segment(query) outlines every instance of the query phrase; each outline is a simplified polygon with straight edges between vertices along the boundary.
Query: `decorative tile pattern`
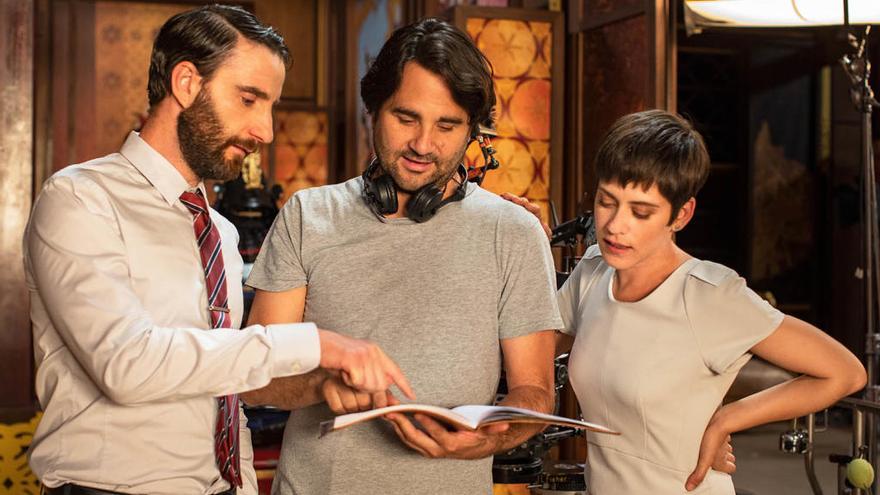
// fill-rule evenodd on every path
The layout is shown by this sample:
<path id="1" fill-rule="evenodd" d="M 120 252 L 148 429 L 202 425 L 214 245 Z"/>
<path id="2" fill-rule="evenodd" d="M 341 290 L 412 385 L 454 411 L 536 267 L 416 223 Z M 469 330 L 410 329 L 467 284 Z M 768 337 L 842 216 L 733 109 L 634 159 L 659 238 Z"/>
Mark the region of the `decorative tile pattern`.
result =
<path id="1" fill-rule="evenodd" d="M 274 154 L 274 171 L 273 182 L 282 186 L 283 192 L 279 205 L 283 203 L 295 192 L 301 189 L 327 184 L 328 174 L 328 157 L 327 153 L 329 125 L 327 112 L 323 111 L 297 111 L 275 110 L 275 140 L 272 146 Z"/>
<path id="2" fill-rule="evenodd" d="M 38 413 L 28 422 L 9 424 L 0 424 L 0 495 L 40 495 L 40 484 L 28 465 L 27 452 L 32 440 L 34 432 L 43 413 Z"/>
<path id="3" fill-rule="evenodd" d="M 147 91 L 148 71 L 153 41 L 159 29 L 167 19 L 179 12 L 190 9 L 193 5 L 161 3 L 98 1 L 95 5 L 95 66 L 94 83 L 96 90 L 95 121 L 100 132 L 95 136 L 96 156 L 108 154 L 118 150 L 130 130 L 139 128 L 146 116 L 148 106 Z"/>
<path id="4" fill-rule="evenodd" d="M 493 65 L 496 96 L 498 100 L 496 108 L 496 126 L 499 137 L 492 139 L 501 168 L 487 173 L 482 186 L 495 193 L 509 192 L 525 197 L 541 206 L 544 220 L 549 220 L 550 148 L 551 128 L 551 98 L 553 83 L 551 76 L 552 48 L 552 24 L 547 22 L 489 19 L 474 17 L 467 20 L 467 32 Z M 483 160 L 478 146 L 474 143 L 468 148 L 465 159 L 467 165 L 482 166 Z"/>

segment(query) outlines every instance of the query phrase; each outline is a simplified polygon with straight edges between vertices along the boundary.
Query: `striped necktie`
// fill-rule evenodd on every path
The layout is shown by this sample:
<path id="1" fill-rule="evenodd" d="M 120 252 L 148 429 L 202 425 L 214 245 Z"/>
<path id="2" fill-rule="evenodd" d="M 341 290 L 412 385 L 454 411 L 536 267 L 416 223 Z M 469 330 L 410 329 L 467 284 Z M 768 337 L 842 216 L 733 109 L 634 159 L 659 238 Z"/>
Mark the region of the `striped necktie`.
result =
<path id="1" fill-rule="evenodd" d="M 195 193 L 185 191 L 179 198 L 193 216 L 193 226 L 205 275 L 208 298 L 208 307 L 213 328 L 231 328 L 231 322 L 229 312 L 225 273 L 219 231 L 211 220 L 206 202 L 201 190 L 197 189 Z M 233 394 L 218 398 L 219 411 L 215 433 L 215 457 L 222 477 L 235 486 L 242 487 L 239 453 L 239 417 L 238 396 Z"/>

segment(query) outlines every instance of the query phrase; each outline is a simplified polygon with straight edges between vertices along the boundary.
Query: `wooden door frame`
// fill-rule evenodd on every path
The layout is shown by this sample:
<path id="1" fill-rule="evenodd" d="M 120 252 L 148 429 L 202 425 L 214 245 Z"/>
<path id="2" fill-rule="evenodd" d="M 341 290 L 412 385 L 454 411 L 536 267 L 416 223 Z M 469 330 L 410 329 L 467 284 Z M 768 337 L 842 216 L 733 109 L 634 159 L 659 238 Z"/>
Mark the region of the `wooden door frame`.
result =
<path id="1" fill-rule="evenodd" d="M 0 168 L 0 212 L 4 221 L 0 230 L 0 264 L 4 267 L 0 274 L 0 283 L 4 287 L 0 294 L 0 307 L 5 329 L 0 334 L 0 352 L 5 357 L 0 363 L 0 376 L 4 376 L 3 392 L 0 396 L 0 409 L 33 409 L 33 356 L 29 317 L 29 303 L 22 259 L 22 238 L 32 204 L 33 166 L 34 30 L 35 0 L 0 0 L 0 53 L 5 54 L 0 60 L 0 85 L 3 89 L 3 96 L 0 100 L 0 114 L 5 115 L 0 121 L 0 149 L 4 150 L 4 167 Z"/>

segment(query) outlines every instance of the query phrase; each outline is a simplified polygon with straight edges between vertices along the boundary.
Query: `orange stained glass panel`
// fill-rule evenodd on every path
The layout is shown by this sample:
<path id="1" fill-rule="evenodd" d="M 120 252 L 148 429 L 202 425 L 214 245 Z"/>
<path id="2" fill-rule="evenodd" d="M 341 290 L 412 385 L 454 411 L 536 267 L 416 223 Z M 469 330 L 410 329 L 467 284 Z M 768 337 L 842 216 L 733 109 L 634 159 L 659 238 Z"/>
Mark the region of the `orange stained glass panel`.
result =
<path id="1" fill-rule="evenodd" d="M 274 173 L 274 182 L 282 186 L 283 192 L 280 202 L 283 204 L 293 193 L 301 189 L 327 184 L 328 174 L 328 162 L 327 147 L 329 127 L 327 113 L 323 111 L 277 110 L 275 114 Z"/>
<path id="2" fill-rule="evenodd" d="M 482 186 L 495 193 L 509 192 L 525 197 L 541 206 L 543 219 L 549 220 L 549 199 L 551 120 L 551 97 L 554 83 L 551 78 L 552 60 L 552 24 L 548 22 L 477 18 L 467 18 L 466 30 L 493 66 L 497 103 L 495 111 L 497 138 L 492 139 L 497 151 L 496 156 L 502 166 L 497 170 L 488 172 Z M 481 166 L 483 162 L 479 147 L 473 142 L 466 154 L 466 164 Z"/>

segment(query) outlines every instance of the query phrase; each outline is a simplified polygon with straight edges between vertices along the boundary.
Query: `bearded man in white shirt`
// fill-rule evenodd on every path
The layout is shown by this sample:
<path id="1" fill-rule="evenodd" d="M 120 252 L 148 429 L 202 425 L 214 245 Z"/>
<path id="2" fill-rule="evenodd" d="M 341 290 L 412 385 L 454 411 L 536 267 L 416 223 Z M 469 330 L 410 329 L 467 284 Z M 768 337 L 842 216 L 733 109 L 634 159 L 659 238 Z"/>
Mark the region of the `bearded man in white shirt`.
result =
<path id="1" fill-rule="evenodd" d="M 393 383 L 410 396 L 412 390 L 396 365 L 374 344 L 318 329 L 311 323 L 248 326 L 240 331 L 242 262 L 233 225 L 206 205 L 203 179 L 234 179 L 245 156 L 273 138 L 272 107 L 279 99 L 290 55 L 279 34 L 240 8 L 213 5 L 173 16 L 161 29 L 153 46 L 149 82 L 150 114 L 140 133 L 131 133 L 118 153 L 63 169 L 43 184 L 24 238 L 24 261 L 30 293 L 36 363 L 36 391 L 45 413 L 36 432 L 29 455 L 31 467 L 50 494 L 148 493 L 153 494 L 256 494 L 256 483 L 249 434 L 235 394 L 267 385 L 274 378 L 302 374 L 320 366 L 338 373 L 349 385 L 369 393 L 384 392 Z"/>

